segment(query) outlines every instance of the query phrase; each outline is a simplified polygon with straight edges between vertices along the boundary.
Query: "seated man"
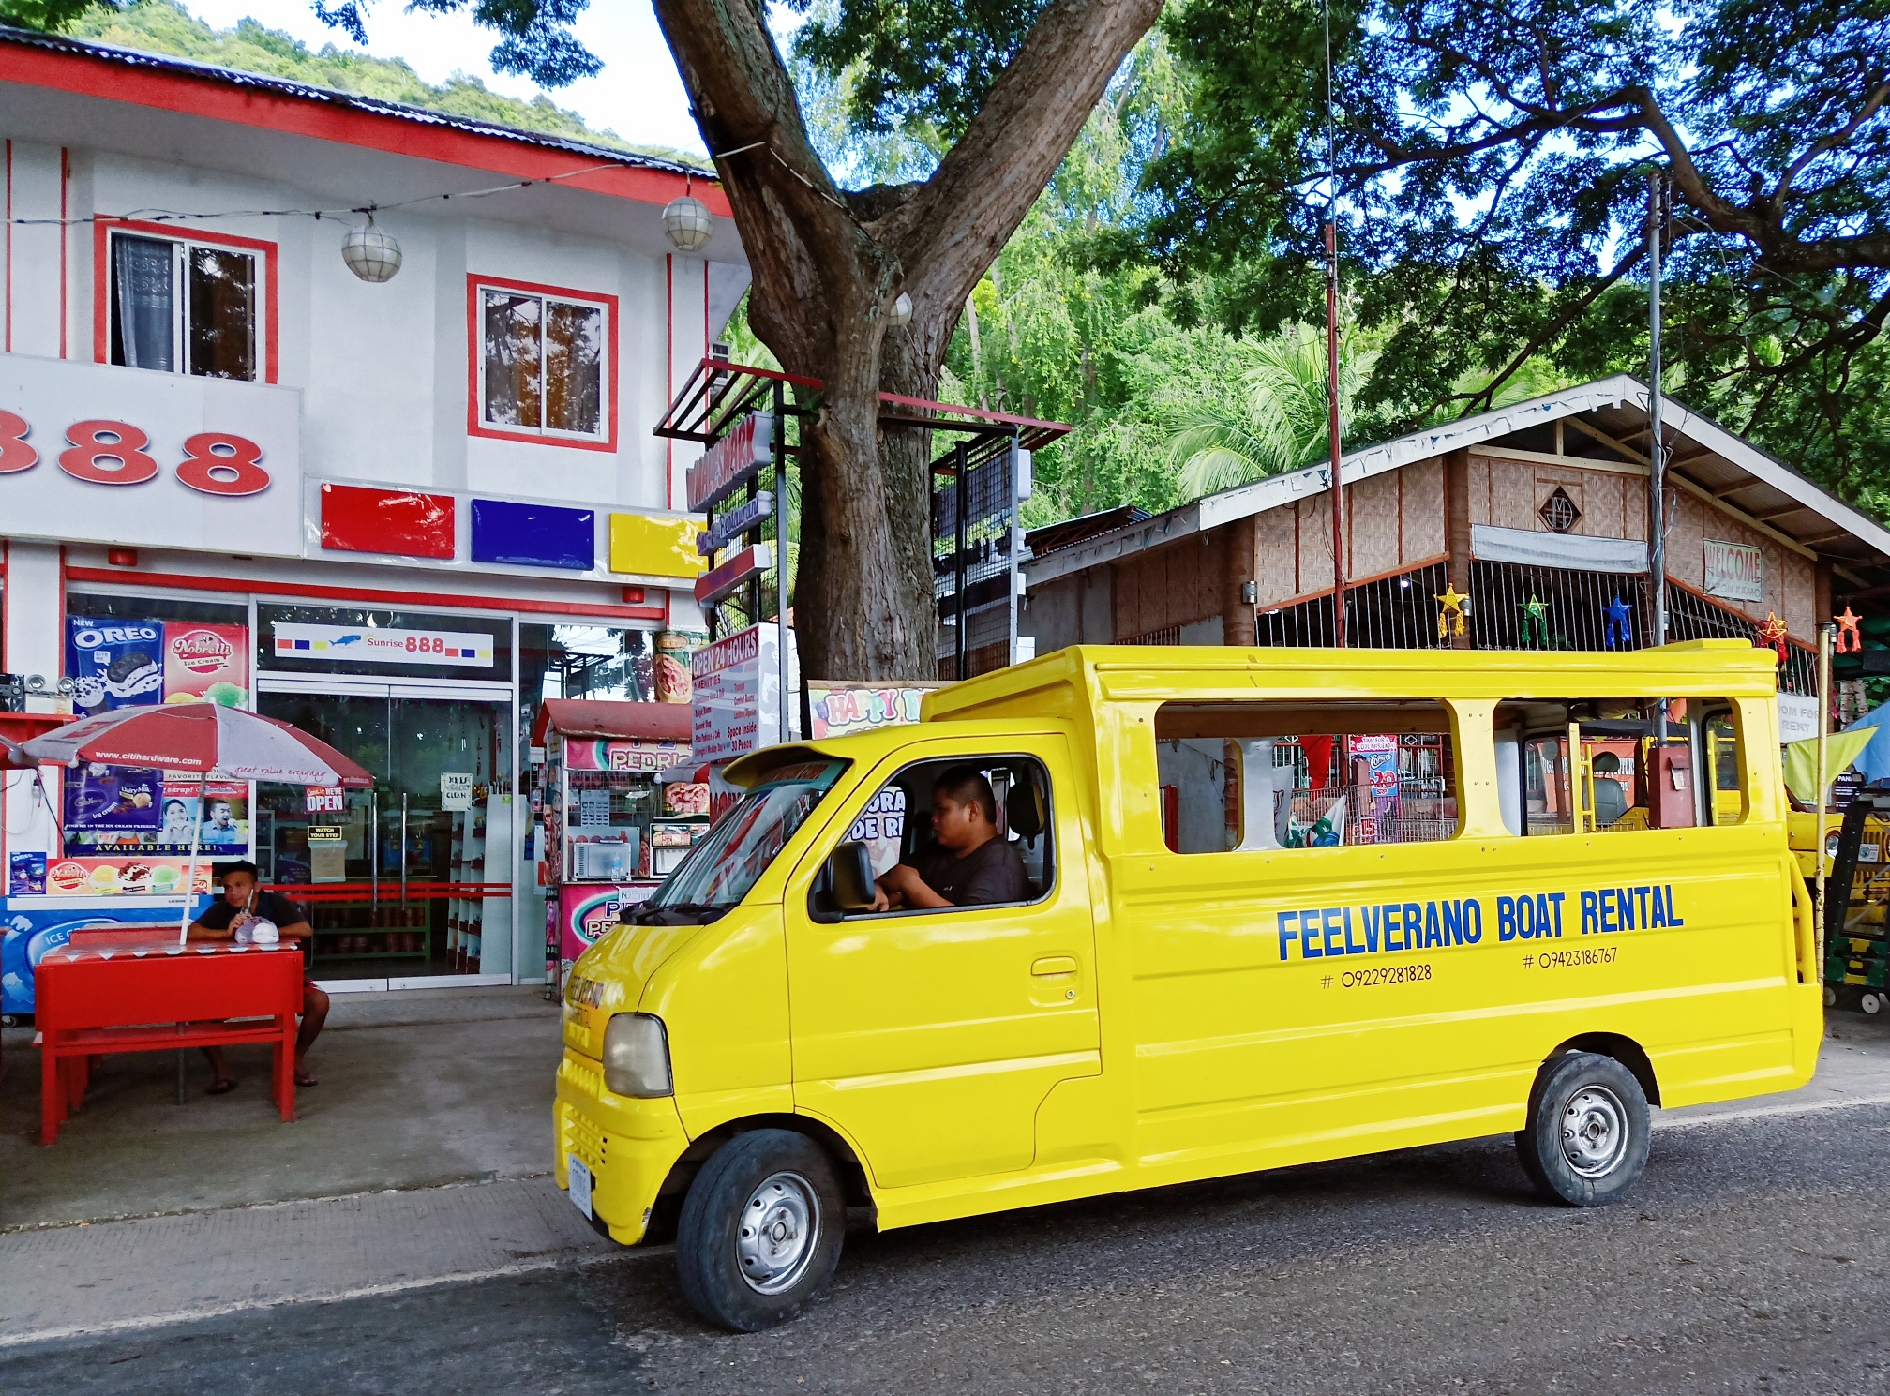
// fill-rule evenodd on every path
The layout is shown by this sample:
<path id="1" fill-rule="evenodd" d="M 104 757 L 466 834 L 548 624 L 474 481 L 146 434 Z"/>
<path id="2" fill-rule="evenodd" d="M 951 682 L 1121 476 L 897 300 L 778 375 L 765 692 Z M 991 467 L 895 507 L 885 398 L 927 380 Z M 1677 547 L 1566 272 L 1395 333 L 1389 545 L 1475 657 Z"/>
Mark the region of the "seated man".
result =
<path id="1" fill-rule="evenodd" d="M 933 847 L 919 855 L 917 865 L 902 862 L 877 879 L 879 888 L 873 909 L 962 907 L 1025 901 L 1027 894 L 1026 872 L 1019 852 L 1009 841 L 1000 837 L 996 823 L 997 801 L 990 783 L 975 766 L 963 765 L 944 771 L 934 784 L 932 807 Z"/>
<path id="2" fill-rule="evenodd" d="M 276 923 L 280 937 L 307 940 L 313 932 L 296 904 L 276 893 L 258 889 L 259 873 L 255 863 L 243 861 L 221 866 L 223 897 L 188 927 L 190 940 L 233 939 L 238 929 L 252 920 L 263 919 Z M 302 1015 L 295 1045 L 294 1084 L 305 1089 L 318 1083 L 305 1069 L 305 1055 L 323 1026 L 329 1006 L 328 995 L 305 977 Z M 220 1047 L 202 1048 L 217 1077 L 207 1091 L 212 1095 L 227 1093 L 236 1085 Z"/>

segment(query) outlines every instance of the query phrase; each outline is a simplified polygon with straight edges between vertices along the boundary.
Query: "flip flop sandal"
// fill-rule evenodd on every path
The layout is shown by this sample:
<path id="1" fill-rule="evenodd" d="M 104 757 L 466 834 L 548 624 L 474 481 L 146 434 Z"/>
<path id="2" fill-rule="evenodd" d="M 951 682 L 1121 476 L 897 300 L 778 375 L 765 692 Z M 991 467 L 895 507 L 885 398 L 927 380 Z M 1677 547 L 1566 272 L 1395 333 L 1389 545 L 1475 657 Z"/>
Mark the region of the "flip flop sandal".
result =
<path id="1" fill-rule="evenodd" d="M 214 1096 L 225 1094 L 236 1088 L 237 1083 L 235 1079 L 229 1078 L 214 1082 L 206 1091 L 206 1094 Z"/>
<path id="2" fill-rule="evenodd" d="M 300 1088 L 312 1088 L 318 1085 L 318 1080 L 308 1073 L 294 1073 L 294 1084 Z"/>

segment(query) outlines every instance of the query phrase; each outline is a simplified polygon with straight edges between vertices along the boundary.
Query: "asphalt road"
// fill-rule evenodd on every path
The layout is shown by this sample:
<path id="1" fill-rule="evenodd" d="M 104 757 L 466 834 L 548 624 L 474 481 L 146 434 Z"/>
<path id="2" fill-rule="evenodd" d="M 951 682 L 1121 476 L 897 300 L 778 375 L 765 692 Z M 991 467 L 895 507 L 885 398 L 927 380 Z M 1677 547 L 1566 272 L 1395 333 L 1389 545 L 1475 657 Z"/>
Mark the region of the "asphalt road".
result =
<path id="1" fill-rule="evenodd" d="M 0 1392 L 11 1393 L 510 1393 L 930 1393 L 1671 1392 L 1890 1392 L 1890 1107 L 1877 1105 L 1805 1115 L 1726 1121 L 1658 1132 L 1647 1176 L 1627 1205 L 1584 1213 L 1541 1204 L 1528 1189 L 1507 1140 L 1492 1139 L 850 1240 L 832 1294 L 798 1324 L 744 1338 L 706 1329 L 679 1304 L 667 1256 L 655 1255 L 329 1304 L 295 1305 L 153 1331 L 49 1343 L 0 1354 Z"/>

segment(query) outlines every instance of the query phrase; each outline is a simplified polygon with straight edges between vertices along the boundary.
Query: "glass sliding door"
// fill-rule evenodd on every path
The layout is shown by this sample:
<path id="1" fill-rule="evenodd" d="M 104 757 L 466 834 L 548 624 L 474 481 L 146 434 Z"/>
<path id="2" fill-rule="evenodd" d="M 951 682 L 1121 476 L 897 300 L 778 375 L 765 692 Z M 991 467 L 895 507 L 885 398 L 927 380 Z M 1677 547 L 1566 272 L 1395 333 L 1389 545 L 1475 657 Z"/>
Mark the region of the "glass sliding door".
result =
<path id="1" fill-rule="evenodd" d="M 308 906 L 315 943 L 310 970 L 318 980 L 367 979 L 404 980 L 428 975 L 511 975 L 512 784 L 511 694 L 442 692 L 439 686 L 351 683 L 346 694 L 274 689 L 264 680 L 257 710 L 305 729 L 357 761 L 375 777 L 373 790 L 309 794 L 303 788 L 260 784 L 258 846 L 264 881 Z"/>

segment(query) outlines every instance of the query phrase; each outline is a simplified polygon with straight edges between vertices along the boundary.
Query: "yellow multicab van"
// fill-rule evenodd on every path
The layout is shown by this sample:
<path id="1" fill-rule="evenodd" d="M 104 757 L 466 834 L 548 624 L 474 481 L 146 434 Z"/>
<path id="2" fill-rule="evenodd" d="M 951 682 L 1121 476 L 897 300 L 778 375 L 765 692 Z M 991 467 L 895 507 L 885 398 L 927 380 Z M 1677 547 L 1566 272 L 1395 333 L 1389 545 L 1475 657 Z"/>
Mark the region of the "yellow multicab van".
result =
<path id="1" fill-rule="evenodd" d="M 865 1208 L 882 1229 L 1512 1130 L 1524 1169 L 1544 1193 L 1578 1207 L 1617 1201 L 1643 1169 L 1650 1110 L 1785 1090 L 1810 1079 L 1820 1043 L 1821 1009 L 1809 897 L 1787 839 L 1771 655 L 1742 642 L 1706 640 L 1629 654 L 1077 647 L 933 693 L 917 725 L 760 751 L 729 768 L 746 794 L 651 899 L 577 961 L 567 987 L 556 1109 L 556 1176 L 599 1228 L 626 1245 L 674 1235 L 682 1292 L 712 1322 L 750 1331 L 790 1318 L 833 1274 L 849 1208 Z M 999 831 L 1024 866 L 1024 896 L 1008 904 L 874 911 L 874 874 L 925 856 L 940 773 L 970 765 L 987 779 Z"/>

